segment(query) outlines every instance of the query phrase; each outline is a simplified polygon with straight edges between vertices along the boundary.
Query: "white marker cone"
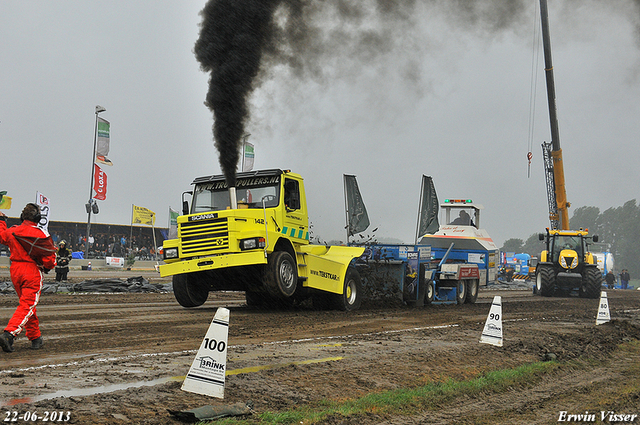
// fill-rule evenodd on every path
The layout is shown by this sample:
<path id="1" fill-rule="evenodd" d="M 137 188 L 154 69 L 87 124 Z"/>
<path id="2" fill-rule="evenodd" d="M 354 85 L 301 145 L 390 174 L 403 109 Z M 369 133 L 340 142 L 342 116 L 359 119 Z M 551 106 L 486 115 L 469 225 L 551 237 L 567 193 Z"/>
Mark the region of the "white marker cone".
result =
<path id="1" fill-rule="evenodd" d="M 226 369 L 229 316 L 229 310 L 225 308 L 218 308 L 199 350 L 183 383 L 182 390 L 199 394 L 221 398 L 224 398 L 225 373 Z"/>
<path id="2" fill-rule="evenodd" d="M 596 320 L 596 326 L 610 321 L 611 320 L 608 302 L 607 293 L 604 291 L 602 291 L 601 294 L 598 312 Z"/>
<path id="3" fill-rule="evenodd" d="M 495 296 L 492 303 L 489 314 L 484 327 L 481 337 L 480 342 L 502 347 L 503 345 L 502 320 L 501 296 Z"/>

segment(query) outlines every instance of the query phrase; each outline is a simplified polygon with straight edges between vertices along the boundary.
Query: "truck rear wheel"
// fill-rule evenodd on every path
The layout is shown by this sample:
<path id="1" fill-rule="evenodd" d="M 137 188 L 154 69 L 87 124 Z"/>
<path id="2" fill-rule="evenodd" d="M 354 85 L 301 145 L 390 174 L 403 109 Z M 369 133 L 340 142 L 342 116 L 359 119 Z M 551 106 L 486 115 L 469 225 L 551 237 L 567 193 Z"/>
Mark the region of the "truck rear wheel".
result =
<path id="1" fill-rule="evenodd" d="M 358 309 L 361 305 L 362 287 L 360 276 L 356 269 L 352 267 L 348 267 L 345 277 L 343 287 L 343 294 L 334 294 L 334 304 L 336 309 L 344 311 L 350 311 Z"/>
<path id="2" fill-rule="evenodd" d="M 209 292 L 209 288 L 205 278 L 194 273 L 190 274 L 179 274 L 172 277 L 173 290 L 175 298 L 181 306 L 189 308 L 202 305 L 206 302 Z"/>
<path id="3" fill-rule="evenodd" d="M 465 302 L 468 303 L 474 304 L 476 302 L 478 294 L 479 286 L 479 280 L 477 279 L 467 280 L 467 293 Z"/>
<path id="4" fill-rule="evenodd" d="M 467 289 L 466 284 L 464 280 L 460 280 L 457 282 L 456 289 L 457 289 L 456 294 L 456 300 L 458 305 L 460 305 L 464 303 L 466 299 L 467 293 Z"/>
<path id="5" fill-rule="evenodd" d="M 588 267 L 584 269 L 583 284 L 580 289 L 579 294 L 582 297 L 590 298 L 594 299 L 599 297 L 601 290 L 603 280 L 602 275 L 598 269 L 594 267 Z"/>
<path id="6" fill-rule="evenodd" d="M 264 282 L 269 293 L 274 297 L 285 298 L 291 297 L 294 293 L 297 287 L 298 276 L 297 271 L 297 266 L 292 256 L 287 251 L 275 251 L 269 258 L 264 278 Z"/>
<path id="7" fill-rule="evenodd" d="M 536 272 L 536 284 L 537 292 L 543 296 L 548 297 L 552 296 L 554 292 L 555 286 L 555 272 L 552 266 L 546 265 L 539 265 Z"/>

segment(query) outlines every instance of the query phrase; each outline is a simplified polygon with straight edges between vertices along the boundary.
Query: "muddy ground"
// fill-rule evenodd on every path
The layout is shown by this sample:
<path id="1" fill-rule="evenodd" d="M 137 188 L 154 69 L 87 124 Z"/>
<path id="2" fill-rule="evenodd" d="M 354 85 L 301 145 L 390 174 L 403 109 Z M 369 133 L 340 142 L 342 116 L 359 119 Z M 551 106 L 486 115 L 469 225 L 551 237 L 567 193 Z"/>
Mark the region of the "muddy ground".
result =
<path id="1" fill-rule="evenodd" d="M 2 420 L 30 412 L 69 412 L 69 424 L 179 424 L 167 411 L 252 401 L 256 412 L 275 411 L 332 400 L 345 400 L 374 392 L 452 379 L 469 379 L 487 371 L 512 367 L 541 360 L 547 353 L 553 353 L 560 362 L 583 358 L 588 366 L 562 368 L 533 387 L 517 387 L 497 396 L 490 393 L 443 404 L 436 410 L 409 417 L 374 415 L 354 418 L 330 417 L 325 423 L 371 424 L 444 423 L 493 424 L 556 423 L 561 410 L 576 414 L 609 409 L 621 413 L 640 414 L 638 387 L 638 351 L 618 349 L 619 344 L 640 339 L 640 291 L 608 290 L 612 322 L 595 327 L 598 301 L 576 298 L 541 298 L 523 290 L 481 290 L 477 304 L 431 306 L 419 309 L 400 306 L 369 306 L 356 312 L 318 311 L 307 309 L 284 311 L 251 310 L 244 303 L 243 293 L 214 293 L 203 307 L 192 309 L 180 308 L 171 293 L 131 294 L 43 294 L 38 311 L 45 344 L 42 350 L 33 351 L 24 337 L 15 341 L 15 353 L 0 353 L 0 397 Z M 181 391 L 180 387 L 216 311 L 221 305 L 230 309 L 229 344 L 227 370 L 235 373 L 227 377 L 224 400 Z M 494 295 L 502 295 L 504 347 L 478 343 Z M 0 295 L 0 321 L 6 323 L 17 303 L 15 295 Z M 157 280 L 157 275 L 149 274 L 150 281 Z"/>

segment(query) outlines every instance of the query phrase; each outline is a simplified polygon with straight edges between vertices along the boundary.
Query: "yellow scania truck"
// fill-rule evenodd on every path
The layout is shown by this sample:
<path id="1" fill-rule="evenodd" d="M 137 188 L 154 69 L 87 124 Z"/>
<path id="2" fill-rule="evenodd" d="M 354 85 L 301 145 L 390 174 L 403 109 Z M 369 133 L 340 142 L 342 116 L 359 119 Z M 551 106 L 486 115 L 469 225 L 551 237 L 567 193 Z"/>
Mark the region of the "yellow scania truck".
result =
<path id="1" fill-rule="evenodd" d="M 163 244 L 163 257 L 165 264 L 159 267 L 161 276 L 172 276 L 173 288 L 176 299 L 183 307 L 195 307 L 204 304 L 210 291 L 230 290 L 245 291 L 247 304 L 251 306 L 270 305 L 286 305 L 310 297 L 317 308 L 357 309 L 361 305 L 362 287 L 360 277 L 351 261 L 362 254 L 365 248 L 357 247 L 316 245 L 310 244 L 308 218 L 303 178 L 287 170 L 269 169 L 236 174 L 236 186 L 229 188 L 223 174 L 197 178 L 192 182 L 191 204 L 183 200 L 183 214 L 177 218 L 178 238 L 165 240 Z"/>

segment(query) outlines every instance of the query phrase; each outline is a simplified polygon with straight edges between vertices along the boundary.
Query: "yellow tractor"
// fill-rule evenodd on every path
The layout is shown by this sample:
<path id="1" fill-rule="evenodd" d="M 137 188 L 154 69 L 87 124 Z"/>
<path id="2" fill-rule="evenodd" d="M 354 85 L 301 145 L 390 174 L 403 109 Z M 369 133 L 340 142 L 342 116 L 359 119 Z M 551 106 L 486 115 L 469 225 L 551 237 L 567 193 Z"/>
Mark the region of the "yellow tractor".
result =
<path id="1" fill-rule="evenodd" d="M 546 234 L 539 234 L 539 239 L 546 242 L 546 248 L 542 253 L 536 269 L 536 283 L 534 291 L 544 296 L 563 295 L 569 295 L 572 291 L 577 290 L 580 297 L 595 298 L 599 297 L 603 281 L 602 274 L 597 266 L 597 259 L 592 253 L 588 252 L 588 241 L 598 242 L 598 235 L 588 236 L 588 231 L 582 229 L 577 231 L 563 230 L 547 230 Z"/>

